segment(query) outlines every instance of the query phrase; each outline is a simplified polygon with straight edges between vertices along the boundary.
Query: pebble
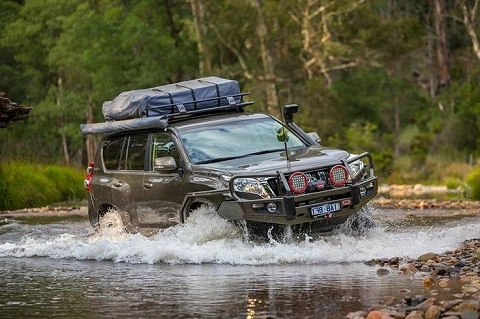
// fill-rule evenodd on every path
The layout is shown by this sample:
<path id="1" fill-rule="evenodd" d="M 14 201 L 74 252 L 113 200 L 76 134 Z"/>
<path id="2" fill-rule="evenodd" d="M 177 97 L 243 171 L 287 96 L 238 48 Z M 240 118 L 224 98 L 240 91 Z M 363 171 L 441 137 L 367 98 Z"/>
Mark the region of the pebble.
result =
<path id="1" fill-rule="evenodd" d="M 425 272 L 426 274 L 423 278 L 423 285 L 428 291 L 425 296 L 406 296 L 402 302 L 394 302 L 395 298 L 391 296 L 385 296 L 382 308 L 372 305 L 369 309 L 356 311 L 347 314 L 346 319 L 474 319 L 480 319 L 480 239 L 473 239 L 465 241 L 458 249 L 440 254 L 430 252 L 422 255 L 414 260 L 404 260 L 398 257 L 392 258 L 375 259 L 365 263 L 374 267 L 380 266 L 376 273 L 380 275 L 388 275 L 389 271 L 386 267 L 397 270 L 406 275 L 411 276 L 418 272 Z M 459 291 L 449 293 L 454 285 L 452 281 L 461 286 Z M 403 292 L 410 293 L 405 288 Z"/>

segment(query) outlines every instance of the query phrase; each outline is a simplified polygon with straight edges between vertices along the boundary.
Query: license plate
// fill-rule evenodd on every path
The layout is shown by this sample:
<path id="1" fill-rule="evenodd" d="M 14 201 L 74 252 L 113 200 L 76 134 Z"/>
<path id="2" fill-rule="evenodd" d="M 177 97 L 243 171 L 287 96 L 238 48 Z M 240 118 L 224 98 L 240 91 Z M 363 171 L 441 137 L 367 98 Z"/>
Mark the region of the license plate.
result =
<path id="1" fill-rule="evenodd" d="M 311 212 L 311 215 L 315 217 L 322 216 L 333 213 L 334 212 L 340 211 L 340 203 L 336 202 L 338 203 L 329 203 L 318 206 L 315 206 L 310 208 Z"/>

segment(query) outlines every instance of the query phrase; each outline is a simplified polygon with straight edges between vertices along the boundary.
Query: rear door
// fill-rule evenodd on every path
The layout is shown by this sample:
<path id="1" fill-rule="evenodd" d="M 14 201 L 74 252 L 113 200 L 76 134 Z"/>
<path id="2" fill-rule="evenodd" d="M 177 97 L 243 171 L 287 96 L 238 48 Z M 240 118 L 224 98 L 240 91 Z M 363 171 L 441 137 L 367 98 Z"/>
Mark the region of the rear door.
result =
<path id="1" fill-rule="evenodd" d="M 110 175 L 111 176 L 112 202 L 118 209 L 129 213 L 130 221 L 133 225 L 137 225 L 137 217 L 138 211 L 142 209 L 143 203 L 143 179 L 145 171 L 146 155 L 148 137 L 148 133 L 132 133 L 124 137 L 123 148 L 117 171 L 112 171 Z"/>

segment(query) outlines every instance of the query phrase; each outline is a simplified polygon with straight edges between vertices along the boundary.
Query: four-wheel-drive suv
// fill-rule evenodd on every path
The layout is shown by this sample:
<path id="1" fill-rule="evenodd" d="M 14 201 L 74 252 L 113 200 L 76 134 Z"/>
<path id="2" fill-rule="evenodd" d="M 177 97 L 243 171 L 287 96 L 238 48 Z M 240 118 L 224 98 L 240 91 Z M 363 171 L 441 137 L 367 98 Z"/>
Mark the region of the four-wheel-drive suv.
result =
<path id="1" fill-rule="evenodd" d="M 216 77 L 209 77 L 147 89 L 124 92 L 112 101 L 105 102 L 102 109 L 107 122 L 81 125 L 83 134 L 104 134 L 94 160 L 89 165 L 85 182 L 88 198 L 90 223 L 96 228 L 101 217 L 112 208 L 119 211 L 127 231 L 147 233 L 151 230 L 186 222 L 191 212 L 204 205 L 213 208 L 221 217 L 234 221 L 246 221 L 248 225 L 295 225 L 304 229 L 331 230 L 359 212 L 377 193 L 377 179 L 374 174 L 372 156 L 368 153 L 353 155 L 343 150 L 332 149 L 319 145 L 319 137 L 314 133 L 306 133 L 293 122 L 293 115 L 298 109 L 297 104 L 286 105 L 283 110 L 284 121 L 262 113 L 246 113 L 243 108 L 254 102 L 243 102 L 246 93 L 240 93 L 238 82 Z"/>

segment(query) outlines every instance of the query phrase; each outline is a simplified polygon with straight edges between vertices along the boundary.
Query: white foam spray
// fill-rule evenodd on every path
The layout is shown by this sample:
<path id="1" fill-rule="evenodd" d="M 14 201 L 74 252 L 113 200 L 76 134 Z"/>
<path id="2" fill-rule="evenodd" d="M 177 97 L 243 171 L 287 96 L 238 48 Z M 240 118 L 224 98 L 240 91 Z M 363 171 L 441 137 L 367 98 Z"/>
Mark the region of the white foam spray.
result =
<path id="1" fill-rule="evenodd" d="M 394 257 L 415 258 L 426 252 L 440 253 L 457 247 L 464 240 L 478 237 L 479 222 L 463 223 L 446 228 L 410 228 L 393 230 L 380 227 L 370 229 L 363 234 L 355 236 L 346 232 L 338 231 L 325 236 L 305 237 L 300 240 L 254 242 L 245 237 L 244 229 L 220 217 L 210 210 L 202 209 L 192 216 L 187 223 L 162 230 L 152 237 L 145 237 L 139 234 L 129 234 L 124 231 L 119 216 L 114 212 L 107 214 L 103 225 L 98 232 L 94 232 L 87 223 L 81 223 L 81 229 L 72 232 L 70 227 L 66 232 L 51 234 L 42 233 L 42 229 L 38 228 L 23 233 L 17 238 L 0 236 L 0 257 L 28 257 L 39 256 L 60 259 L 71 258 L 81 260 L 108 260 L 116 262 L 137 263 L 198 264 L 207 263 L 249 265 L 284 264 L 309 264 L 355 262 L 361 262 L 376 258 L 387 258 Z M 10 232 L 22 226 L 9 224 L 0 227 L 9 227 Z"/>

